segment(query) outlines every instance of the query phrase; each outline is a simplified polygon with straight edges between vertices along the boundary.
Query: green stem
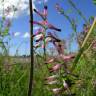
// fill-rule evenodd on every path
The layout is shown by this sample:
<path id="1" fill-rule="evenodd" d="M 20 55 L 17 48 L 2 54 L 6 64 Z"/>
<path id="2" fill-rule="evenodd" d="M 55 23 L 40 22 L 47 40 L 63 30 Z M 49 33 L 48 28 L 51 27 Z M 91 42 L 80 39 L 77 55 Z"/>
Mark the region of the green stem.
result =
<path id="1" fill-rule="evenodd" d="M 76 6 L 73 2 L 72 0 L 68 0 L 69 4 L 74 8 L 83 19 L 88 25 L 89 23 L 86 18 L 83 14 Z"/>
<path id="2" fill-rule="evenodd" d="M 93 23 L 90 29 L 85 38 L 80 50 L 75 59 L 72 66 L 71 72 L 74 70 L 77 64 L 85 50 L 85 46 L 91 33 L 92 33 L 93 29 L 96 24 L 96 18 L 95 18 Z M 90 45 L 89 44 L 89 46 L 90 46 Z M 88 48 L 89 48 L 89 47 L 88 46 Z"/>

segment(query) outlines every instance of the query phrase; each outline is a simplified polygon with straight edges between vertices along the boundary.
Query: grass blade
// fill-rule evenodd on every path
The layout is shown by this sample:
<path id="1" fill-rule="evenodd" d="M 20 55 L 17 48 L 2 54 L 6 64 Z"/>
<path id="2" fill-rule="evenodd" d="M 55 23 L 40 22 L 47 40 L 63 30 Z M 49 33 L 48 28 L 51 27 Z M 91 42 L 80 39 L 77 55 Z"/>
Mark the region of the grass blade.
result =
<path id="1" fill-rule="evenodd" d="M 80 50 L 75 59 L 72 66 L 71 71 L 72 72 L 75 68 L 77 64 L 80 59 L 80 58 L 83 53 L 90 45 L 93 40 L 93 38 L 91 39 L 89 39 L 90 36 L 93 31 L 93 30 L 96 26 L 96 18 L 95 18 L 93 23 L 90 29 L 85 38 Z M 91 42 L 88 42 L 89 41 Z"/>

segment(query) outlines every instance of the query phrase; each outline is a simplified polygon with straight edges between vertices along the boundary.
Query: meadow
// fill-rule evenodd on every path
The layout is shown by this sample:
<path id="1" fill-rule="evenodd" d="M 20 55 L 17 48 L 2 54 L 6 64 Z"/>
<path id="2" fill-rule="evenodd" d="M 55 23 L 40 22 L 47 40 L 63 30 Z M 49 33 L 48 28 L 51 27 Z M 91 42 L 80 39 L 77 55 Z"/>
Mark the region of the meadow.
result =
<path id="1" fill-rule="evenodd" d="M 75 19 L 71 18 L 71 16 L 67 15 L 72 12 L 70 12 L 67 14 L 63 8 L 64 7 L 61 7 L 59 3 L 55 3 L 55 11 L 60 14 L 59 15 L 64 17 L 69 23 L 71 27 L 70 27 L 73 31 L 70 37 L 70 41 L 65 40 L 63 37 L 63 39 L 58 36 L 58 32 L 62 32 L 62 29 L 59 28 L 52 24 L 48 21 L 48 10 L 49 6 L 44 2 L 43 1 L 42 8 L 42 12 L 36 9 L 35 7 L 32 11 L 30 8 L 30 12 L 33 11 L 39 16 L 41 21 L 38 21 L 33 18 L 33 22 L 31 19 L 30 26 L 30 31 L 32 31 L 31 27 L 35 27 L 33 26 L 35 25 L 40 27 L 34 33 L 32 32 L 30 38 L 30 55 L 24 54 L 26 55 L 21 55 L 17 53 L 12 56 L 9 53 L 10 47 L 11 49 L 10 42 L 10 37 L 12 38 L 9 32 L 12 22 L 13 21 L 9 20 L 6 16 L 3 16 L 0 20 L 0 96 L 96 96 L 96 18 L 95 16 L 91 16 L 87 19 L 78 7 L 72 0 L 68 0 L 68 2 L 73 9 L 77 12 L 78 16 L 83 19 L 84 23 L 81 32 L 77 32 L 77 22 L 75 22 Z M 73 42 L 74 39 L 76 41 L 79 49 L 73 52 L 70 46 L 72 46 Z M 30 79 L 32 83 L 31 95 L 27 95 L 30 89 Z M 96 0 L 93 0 L 93 3 L 96 7 Z M 30 18 L 32 14 L 30 14 Z M 19 51 L 19 46 L 18 49 Z M 34 77 L 29 77 L 32 76 Z M 68 41 L 68 45 L 67 44 Z"/>

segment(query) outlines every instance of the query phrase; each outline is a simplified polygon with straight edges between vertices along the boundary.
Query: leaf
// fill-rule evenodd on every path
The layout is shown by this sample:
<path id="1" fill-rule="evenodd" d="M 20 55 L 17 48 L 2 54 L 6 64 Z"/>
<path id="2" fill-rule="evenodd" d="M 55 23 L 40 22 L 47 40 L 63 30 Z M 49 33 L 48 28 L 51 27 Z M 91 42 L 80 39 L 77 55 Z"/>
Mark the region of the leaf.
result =
<path id="1" fill-rule="evenodd" d="M 93 23 L 90 29 L 85 38 L 83 43 L 82 44 L 81 48 L 76 57 L 73 63 L 71 71 L 73 71 L 75 68 L 77 64 L 85 50 L 87 50 L 90 46 L 92 42 L 94 39 L 94 34 L 96 31 L 94 31 L 96 27 L 96 18 L 95 18 Z"/>

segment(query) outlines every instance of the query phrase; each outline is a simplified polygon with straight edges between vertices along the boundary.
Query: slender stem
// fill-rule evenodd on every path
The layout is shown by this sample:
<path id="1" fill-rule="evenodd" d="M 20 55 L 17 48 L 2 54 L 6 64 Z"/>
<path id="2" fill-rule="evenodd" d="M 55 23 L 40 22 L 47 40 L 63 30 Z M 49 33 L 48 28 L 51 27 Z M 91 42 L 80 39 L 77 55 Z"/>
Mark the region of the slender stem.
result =
<path id="1" fill-rule="evenodd" d="M 44 44 L 44 62 L 45 62 L 47 58 L 46 51 L 46 29 L 43 31 L 45 32 L 44 35 L 44 42 L 43 40 Z M 47 69 L 49 69 L 47 63 L 46 65 Z"/>
<path id="2" fill-rule="evenodd" d="M 84 40 L 82 44 L 81 48 L 74 61 L 71 69 L 71 71 L 72 73 L 75 68 L 77 64 L 80 59 L 80 58 L 83 54 L 85 50 L 85 47 L 87 43 L 91 33 L 92 33 L 93 30 L 95 25 L 96 25 L 96 19 L 94 19 L 94 21 L 91 27 Z M 88 49 L 89 47 L 91 45 L 88 45 Z"/>
<path id="3" fill-rule="evenodd" d="M 72 0 L 68 0 L 69 4 L 74 8 L 83 19 L 85 22 L 89 24 L 89 23 L 86 18 L 83 14 L 76 6 L 73 2 Z"/>
<path id="4" fill-rule="evenodd" d="M 34 65 L 33 67 L 34 60 L 33 47 L 33 37 L 32 39 L 33 31 L 33 23 L 32 25 L 33 18 L 32 5 L 32 0 L 29 0 L 29 4 L 30 16 L 30 51 L 31 59 L 31 63 L 30 74 L 29 81 L 30 79 L 29 83 L 28 96 L 31 96 L 32 92 L 33 84 L 33 69 Z"/>
<path id="5" fill-rule="evenodd" d="M 44 59 L 46 62 L 46 45 L 45 38 L 46 40 L 45 36 L 46 38 L 46 34 L 45 32 L 44 34 Z M 44 31 L 46 32 L 46 30 Z"/>

